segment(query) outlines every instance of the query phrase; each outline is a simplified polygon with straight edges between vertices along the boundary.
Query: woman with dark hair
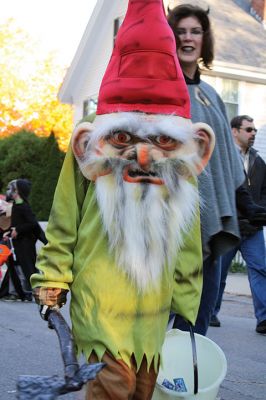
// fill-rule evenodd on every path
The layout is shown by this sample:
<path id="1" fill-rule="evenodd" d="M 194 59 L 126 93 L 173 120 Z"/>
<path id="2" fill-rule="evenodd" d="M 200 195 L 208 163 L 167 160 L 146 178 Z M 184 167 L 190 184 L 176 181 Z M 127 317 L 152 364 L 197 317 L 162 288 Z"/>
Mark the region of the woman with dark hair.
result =
<path id="1" fill-rule="evenodd" d="M 237 218 L 235 192 L 244 180 L 243 166 L 234 144 L 224 104 L 215 89 L 201 79 L 201 70 L 211 68 L 214 55 L 214 42 L 212 30 L 208 14 L 210 10 L 206 11 L 200 7 L 189 4 L 182 4 L 169 11 L 168 20 L 176 39 L 177 54 L 189 91 L 191 103 L 191 116 L 193 122 L 201 121 L 210 125 L 214 130 L 216 137 L 216 146 L 206 169 L 199 177 L 199 189 L 201 197 L 201 222 L 203 257 L 203 287 L 200 306 L 195 328 L 195 332 L 205 335 L 207 331 L 218 293 L 220 281 L 221 267 L 221 255 L 237 245 L 240 237 Z M 175 327 L 187 330 L 185 322 L 176 318 Z"/>
<path id="2" fill-rule="evenodd" d="M 180 25 L 177 29 L 177 25 L 182 19 L 191 17 L 194 21 L 197 20 L 198 24 L 196 24 L 199 29 L 194 30 L 194 37 L 203 37 L 200 50 L 200 61 L 205 69 L 210 69 L 214 58 L 214 40 L 213 33 L 211 28 L 210 21 L 208 16 L 209 10 L 206 11 L 199 7 L 189 4 L 186 4 L 175 7 L 173 10 L 169 10 L 168 18 L 168 22 L 172 29 L 176 40 L 177 46 L 177 54 L 180 53 L 181 55 L 181 49 L 178 48 L 181 43 L 181 39 L 184 34 L 184 29 Z M 197 63 L 193 62 L 194 68 L 198 66 L 198 59 Z"/>

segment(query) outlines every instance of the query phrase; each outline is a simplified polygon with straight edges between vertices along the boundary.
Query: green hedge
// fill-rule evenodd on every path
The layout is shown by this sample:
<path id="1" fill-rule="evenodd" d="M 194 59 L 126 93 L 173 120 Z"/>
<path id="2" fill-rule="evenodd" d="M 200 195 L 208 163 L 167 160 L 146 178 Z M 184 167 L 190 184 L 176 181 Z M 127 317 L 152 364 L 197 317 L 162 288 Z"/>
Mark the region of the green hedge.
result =
<path id="1" fill-rule="evenodd" d="M 229 270 L 232 273 L 242 273 L 246 274 L 247 273 L 247 269 L 244 263 L 238 262 L 234 260 L 233 260 Z"/>
<path id="2" fill-rule="evenodd" d="M 22 130 L 17 133 L 5 138 L 0 139 L 0 192 L 5 193 L 8 182 L 14 179 L 22 178 L 26 178 L 30 180 L 32 184 L 32 189 L 29 200 L 35 214 L 39 221 L 44 221 L 48 219 L 49 214 L 52 203 L 54 192 L 65 154 L 59 148 L 53 133 L 48 137 L 38 137 L 33 132 Z"/>

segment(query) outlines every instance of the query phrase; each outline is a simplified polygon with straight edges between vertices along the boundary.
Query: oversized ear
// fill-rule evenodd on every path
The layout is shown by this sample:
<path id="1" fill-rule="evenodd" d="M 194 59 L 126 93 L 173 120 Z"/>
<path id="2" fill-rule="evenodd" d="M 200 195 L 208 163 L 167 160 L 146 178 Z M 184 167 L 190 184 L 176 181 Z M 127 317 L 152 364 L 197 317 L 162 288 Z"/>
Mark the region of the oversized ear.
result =
<path id="1" fill-rule="evenodd" d="M 83 122 L 76 127 L 72 135 L 71 142 L 72 147 L 74 154 L 78 159 L 82 159 L 85 153 L 86 147 L 89 140 L 90 135 L 93 129 L 93 125 L 91 123 L 87 122 Z"/>
<path id="2" fill-rule="evenodd" d="M 199 162 L 197 164 L 197 173 L 200 174 L 207 164 L 212 154 L 214 148 L 215 142 L 215 135 L 211 127 L 208 125 L 204 123 L 195 123 L 194 125 L 193 123 L 194 136 L 195 142 L 196 140 L 198 154 L 199 158 Z"/>

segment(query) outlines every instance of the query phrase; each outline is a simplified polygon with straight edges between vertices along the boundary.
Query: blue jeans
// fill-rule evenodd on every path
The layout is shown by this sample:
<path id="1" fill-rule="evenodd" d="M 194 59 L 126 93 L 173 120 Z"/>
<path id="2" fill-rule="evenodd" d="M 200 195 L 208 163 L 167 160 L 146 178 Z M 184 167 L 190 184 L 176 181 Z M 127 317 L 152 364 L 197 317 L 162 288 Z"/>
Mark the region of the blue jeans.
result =
<path id="1" fill-rule="evenodd" d="M 215 308 L 214 315 L 217 315 L 221 306 L 223 294 L 225 288 L 227 275 L 232 261 L 237 251 L 239 250 L 247 265 L 248 277 L 253 300 L 255 316 L 258 323 L 262 321 L 266 320 L 266 274 L 265 251 L 265 243 L 262 229 L 253 235 L 249 237 L 242 239 L 239 245 L 222 257 L 221 281 L 220 288 Z"/>
<path id="2" fill-rule="evenodd" d="M 206 335 L 211 317 L 213 314 L 219 291 L 220 286 L 221 270 L 221 256 L 214 260 L 210 257 L 203 262 L 203 286 L 198 314 L 194 328 L 194 332 L 202 335 Z M 189 331 L 189 326 L 181 317 L 177 316 L 175 320 L 174 327 L 181 330 L 185 331 Z"/>

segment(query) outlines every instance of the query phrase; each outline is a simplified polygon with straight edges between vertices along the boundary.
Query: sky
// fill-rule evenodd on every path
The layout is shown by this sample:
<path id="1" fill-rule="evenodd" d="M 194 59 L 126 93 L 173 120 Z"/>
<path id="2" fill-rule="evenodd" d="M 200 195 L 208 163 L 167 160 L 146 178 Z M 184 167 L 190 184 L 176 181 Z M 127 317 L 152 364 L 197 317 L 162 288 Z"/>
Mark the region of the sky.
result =
<path id="1" fill-rule="evenodd" d="M 1 4 L 0 21 L 0 25 L 9 18 L 13 18 L 18 26 L 29 33 L 35 39 L 41 42 L 44 51 L 56 51 L 59 62 L 66 66 L 70 65 L 86 27 L 97 0 L 6 0 Z"/>

